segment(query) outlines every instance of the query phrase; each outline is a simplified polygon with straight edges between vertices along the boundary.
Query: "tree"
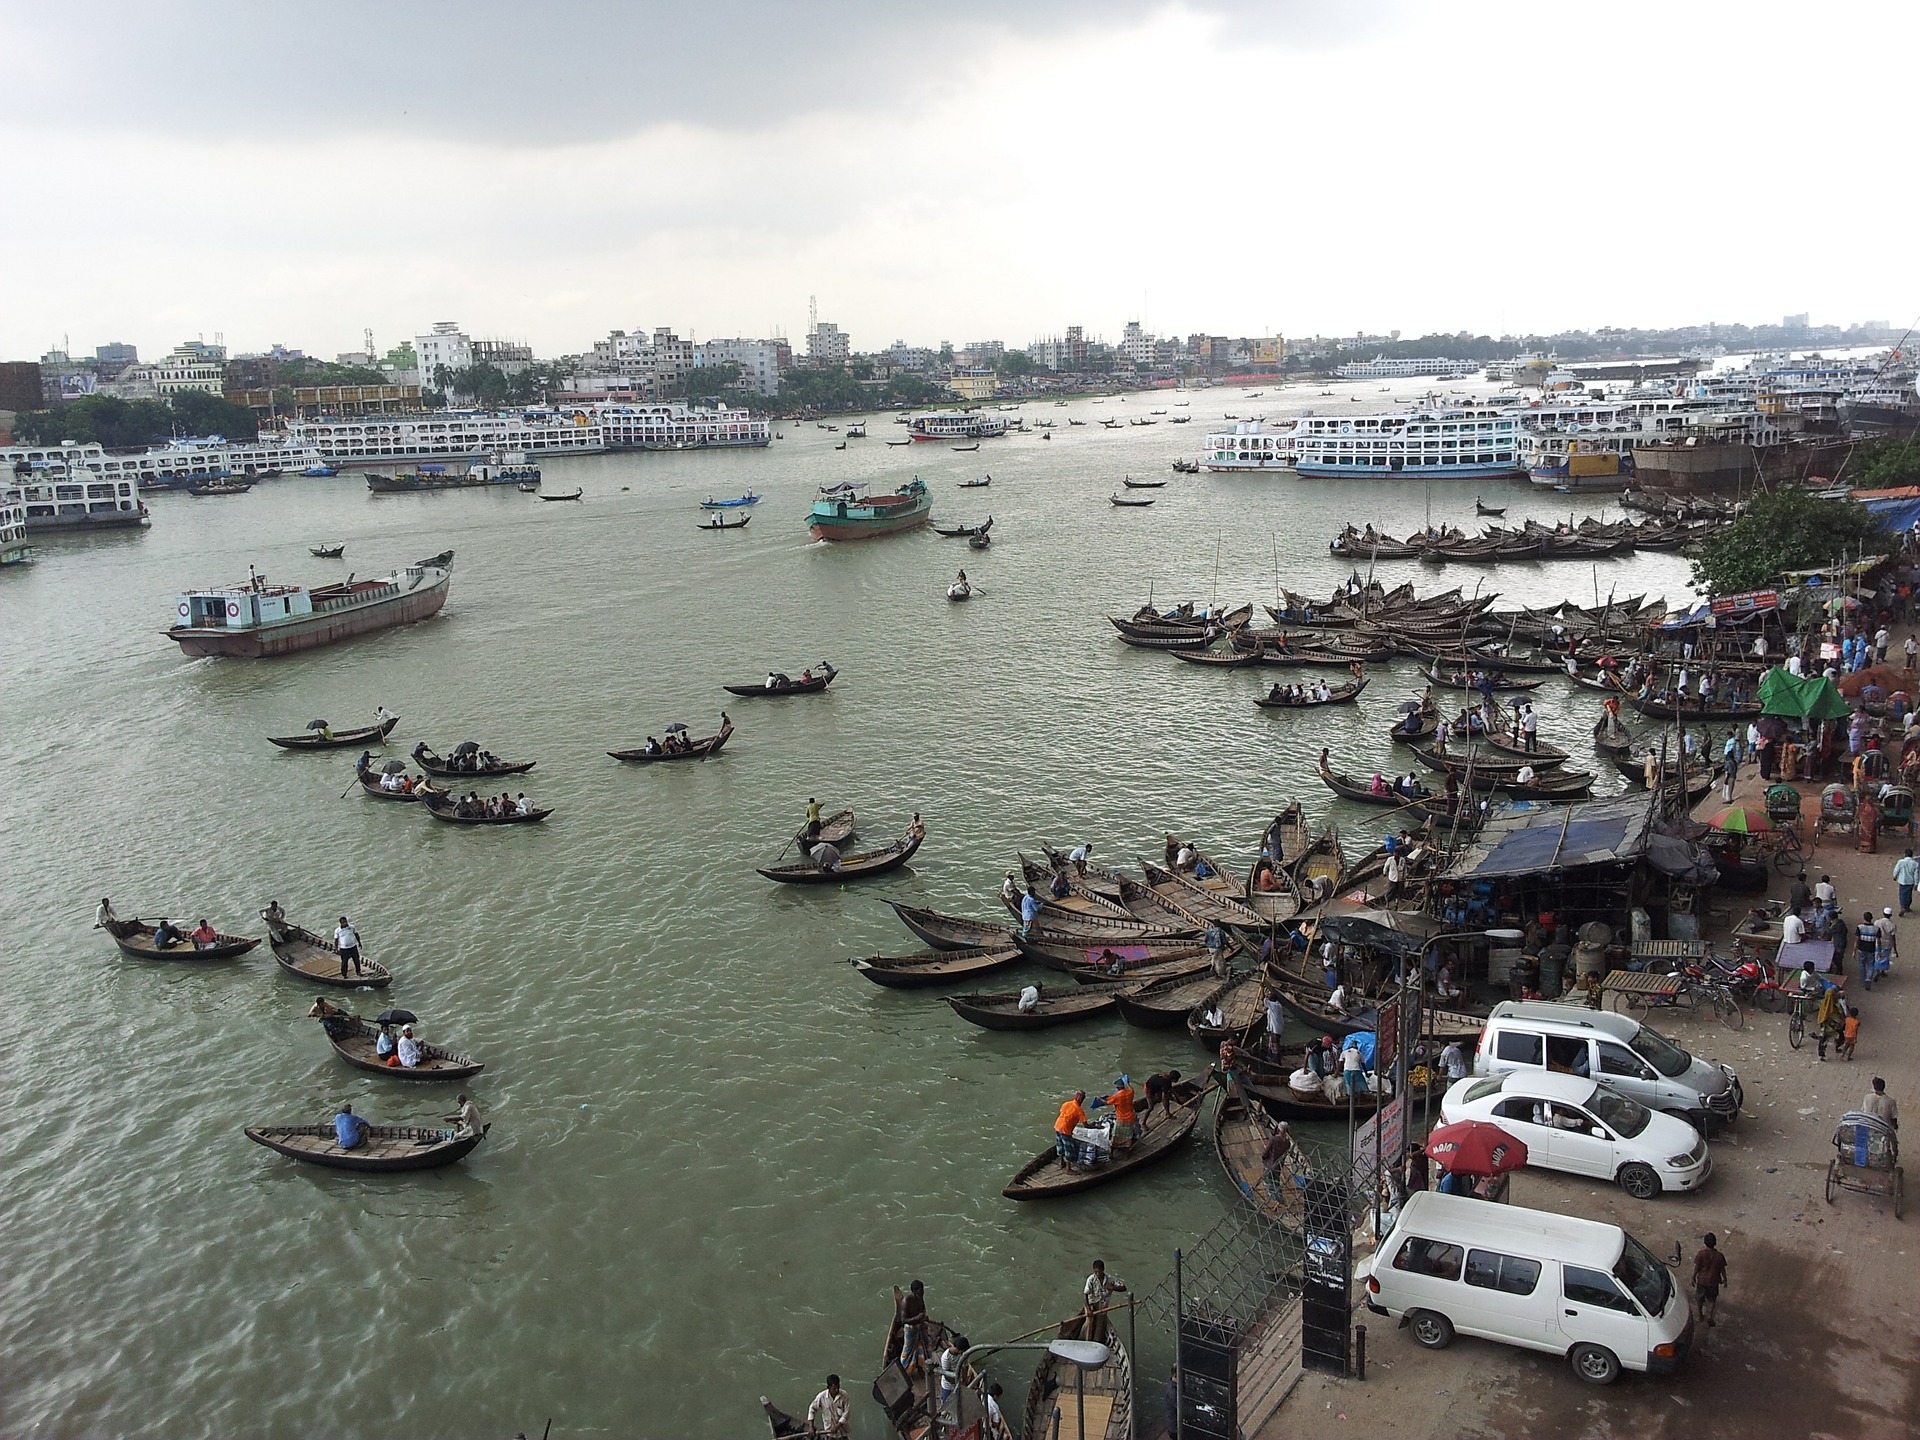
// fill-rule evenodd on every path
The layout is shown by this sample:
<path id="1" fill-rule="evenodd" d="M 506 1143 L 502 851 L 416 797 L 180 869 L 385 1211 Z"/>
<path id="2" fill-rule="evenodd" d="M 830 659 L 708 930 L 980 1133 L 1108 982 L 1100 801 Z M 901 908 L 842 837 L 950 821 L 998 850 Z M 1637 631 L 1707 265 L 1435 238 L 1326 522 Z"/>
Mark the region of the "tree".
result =
<path id="1" fill-rule="evenodd" d="M 247 407 L 227 400 L 222 396 L 199 391 L 181 391 L 171 397 L 172 408 L 178 418 L 178 423 L 193 435 L 219 435 L 231 440 L 257 438 L 258 421 Z"/>
<path id="2" fill-rule="evenodd" d="M 726 390 L 738 384 L 741 373 L 740 365 L 730 362 L 715 366 L 697 368 L 688 374 L 685 384 L 685 394 L 689 399 L 718 397 Z"/>
<path id="3" fill-rule="evenodd" d="M 197 435 L 218 434 L 232 440 L 253 439 L 258 435 L 258 422 L 247 408 L 206 392 L 186 391 L 165 399 L 125 400 L 108 396 L 89 396 L 57 409 L 23 413 L 16 420 L 16 429 L 29 445 L 53 445 L 69 440 L 82 444 L 92 442 L 112 448 L 136 448 L 164 442 L 178 430 Z"/>
<path id="4" fill-rule="evenodd" d="M 1850 500 L 1827 500 L 1799 488 L 1787 488 L 1756 497 L 1736 523 L 1694 550 L 1692 583 L 1712 596 L 1723 596 L 1761 588 L 1789 571 L 1821 568 L 1852 559 L 1880 534 L 1878 523 L 1865 506 Z"/>
<path id="5" fill-rule="evenodd" d="M 1841 477 L 1858 489 L 1885 489 L 1920 484 L 1920 443 L 1912 439 L 1882 437 L 1858 442 L 1843 466 Z"/>
<path id="6" fill-rule="evenodd" d="M 1012 350 L 1005 352 L 1000 356 L 995 368 L 1001 377 L 1020 378 L 1031 375 L 1036 367 L 1030 356 L 1024 351 Z"/>

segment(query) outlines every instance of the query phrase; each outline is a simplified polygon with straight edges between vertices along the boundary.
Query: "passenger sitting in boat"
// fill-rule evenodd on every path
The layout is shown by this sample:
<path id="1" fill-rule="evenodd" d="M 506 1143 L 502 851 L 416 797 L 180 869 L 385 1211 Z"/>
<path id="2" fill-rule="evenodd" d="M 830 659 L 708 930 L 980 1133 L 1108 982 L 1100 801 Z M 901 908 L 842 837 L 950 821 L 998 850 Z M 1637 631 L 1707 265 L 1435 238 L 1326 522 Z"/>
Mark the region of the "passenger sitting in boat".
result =
<path id="1" fill-rule="evenodd" d="M 1066 876 L 1063 872 L 1055 872 L 1049 883 L 1049 893 L 1052 898 L 1058 900 L 1067 898 L 1070 893 L 1070 885 Z"/>
<path id="2" fill-rule="evenodd" d="M 402 1028 L 397 1046 L 397 1055 L 400 1066 L 407 1068 L 418 1068 L 426 1058 L 420 1043 L 414 1036 L 412 1027 L 409 1025 Z"/>
<path id="3" fill-rule="evenodd" d="M 1516 776 L 1516 785 L 1525 786 L 1533 784 L 1536 778 L 1536 773 L 1532 764 L 1523 764 Z"/>
<path id="4" fill-rule="evenodd" d="M 197 949 L 206 949 L 211 948 L 217 943 L 219 938 L 218 933 L 206 919 L 202 918 L 191 936 Z"/>
<path id="5" fill-rule="evenodd" d="M 1003 880 L 1002 893 L 1003 902 L 1008 908 L 1017 910 L 1022 897 L 1022 891 L 1013 870 L 1009 870 Z"/>
<path id="6" fill-rule="evenodd" d="M 348 1150 L 359 1147 L 365 1143 L 368 1133 L 368 1127 L 365 1121 L 353 1113 L 350 1104 L 343 1104 L 333 1120 L 337 1143 L 341 1149 Z"/>
<path id="7" fill-rule="evenodd" d="M 382 1022 L 375 1043 L 375 1057 L 384 1063 L 396 1053 L 397 1043 L 390 1024 Z"/>
<path id="8" fill-rule="evenodd" d="M 1272 892 L 1280 889 L 1272 866 L 1263 860 L 1256 871 L 1254 888 L 1261 892 Z"/>
<path id="9" fill-rule="evenodd" d="M 924 840 L 926 830 L 917 810 L 912 815 L 906 834 L 907 838 L 911 841 Z"/>
<path id="10" fill-rule="evenodd" d="M 1282 686 L 1276 681 L 1270 689 L 1267 699 L 1271 703 L 1280 704 L 1285 697 Z"/>
<path id="11" fill-rule="evenodd" d="M 1042 992 L 1042 985 L 1036 982 L 1025 986 L 1020 992 L 1017 1003 L 1017 1010 L 1023 1014 L 1030 1014 L 1036 1011 Z"/>
<path id="12" fill-rule="evenodd" d="M 802 684 L 810 683 L 813 677 L 811 667 L 803 669 L 801 680 Z"/>
<path id="13" fill-rule="evenodd" d="M 1124 957 L 1109 949 L 1102 952 L 1098 962 L 1100 969 L 1109 976 L 1118 978 L 1125 974 L 1126 964 Z"/>
<path id="14" fill-rule="evenodd" d="M 531 815 L 534 807 L 522 791 L 516 796 L 514 814 L 521 816 Z"/>
<path id="15" fill-rule="evenodd" d="M 831 873 L 837 872 L 841 867 L 841 853 L 836 846 L 824 842 L 814 846 L 808 853 L 810 861 L 816 870 Z"/>
<path id="16" fill-rule="evenodd" d="M 1223 1011 L 1218 1001 L 1213 1001 L 1207 1005 L 1202 1014 L 1202 1026 L 1209 1028 L 1221 1028 L 1225 1022 Z"/>
<path id="17" fill-rule="evenodd" d="M 1206 860 L 1196 854 L 1193 869 L 1193 874 L 1196 879 L 1203 879 L 1215 877 L 1216 872 Z"/>
<path id="18" fill-rule="evenodd" d="M 1369 793 L 1376 797 L 1385 797 L 1388 793 L 1388 788 L 1383 777 L 1378 771 L 1372 775 L 1369 785 Z"/>
<path id="19" fill-rule="evenodd" d="M 1174 870 L 1183 872 L 1192 870 L 1195 860 L 1195 851 L 1188 845 L 1183 842 L 1175 858 Z"/>
<path id="20" fill-rule="evenodd" d="M 1331 691 L 1325 681 L 1321 681 L 1317 687 L 1314 698 L 1319 701 L 1323 702 L 1331 698 Z"/>
<path id="21" fill-rule="evenodd" d="M 662 747 L 655 738 L 649 735 L 643 748 L 643 753 L 652 756 L 662 753 Z"/>

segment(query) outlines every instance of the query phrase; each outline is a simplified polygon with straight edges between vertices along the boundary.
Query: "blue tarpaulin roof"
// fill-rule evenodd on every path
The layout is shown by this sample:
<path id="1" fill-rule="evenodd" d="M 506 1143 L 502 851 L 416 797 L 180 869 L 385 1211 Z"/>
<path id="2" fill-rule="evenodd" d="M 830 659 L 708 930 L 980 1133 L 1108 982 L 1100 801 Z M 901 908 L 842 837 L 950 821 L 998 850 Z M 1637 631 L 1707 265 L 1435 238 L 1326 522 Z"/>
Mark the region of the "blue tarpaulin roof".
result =
<path id="1" fill-rule="evenodd" d="M 1865 503 L 1870 513 L 1874 515 L 1884 529 L 1893 530 L 1905 530 L 1920 522 L 1920 498 L 1902 496 L 1879 499 L 1867 499 Z"/>
<path id="2" fill-rule="evenodd" d="M 1490 878 L 1545 873 L 1601 864 L 1632 862 L 1645 853 L 1655 796 L 1649 791 L 1497 818 L 1489 822 L 1466 853 L 1445 874 L 1450 879 Z"/>

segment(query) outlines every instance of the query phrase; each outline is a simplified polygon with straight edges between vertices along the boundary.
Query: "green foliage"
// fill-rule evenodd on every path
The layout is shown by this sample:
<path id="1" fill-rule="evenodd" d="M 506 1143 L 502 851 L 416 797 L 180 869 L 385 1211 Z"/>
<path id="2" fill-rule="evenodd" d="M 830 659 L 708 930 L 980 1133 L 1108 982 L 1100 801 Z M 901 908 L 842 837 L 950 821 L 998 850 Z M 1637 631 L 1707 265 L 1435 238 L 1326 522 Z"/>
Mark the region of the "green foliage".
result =
<path id="1" fill-rule="evenodd" d="M 375 368 L 337 364 L 306 356 L 281 363 L 278 369 L 278 384 L 296 387 L 356 385 L 377 385 L 393 383 L 392 378 Z"/>
<path id="2" fill-rule="evenodd" d="M 218 434 L 233 440 L 256 438 L 259 424 L 250 411 L 219 396 L 198 392 L 183 392 L 166 399 L 125 400 L 107 396 L 88 396 L 56 409 L 23 413 L 17 419 L 16 430 L 28 445 L 53 445 L 69 439 L 78 443 L 96 442 L 111 448 L 135 448 L 166 441 L 175 432 L 196 435 Z"/>
<path id="3" fill-rule="evenodd" d="M 1910 438 L 1881 437 L 1858 442 L 1842 469 L 1841 478 L 1858 489 L 1886 489 L 1920 484 L 1920 443 Z"/>
<path id="4" fill-rule="evenodd" d="M 1788 488 L 1756 497 L 1735 524 L 1694 550 L 1692 583 L 1713 596 L 1727 595 L 1761 588 L 1791 570 L 1814 569 L 1855 558 L 1879 536 L 1878 523 L 1863 505 L 1853 501 L 1821 499 L 1805 489 Z"/>
<path id="5" fill-rule="evenodd" d="M 685 395 L 689 398 L 711 398 L 719 396 L 730 387 L 738 384 L 741 373 L 740 366 L 731 362 L 715 366 L 697 368 L 687 376 L 684 388 Z"/>
<path id="6" fill-rule="evenodd" d="M 1003 377 L 1020 378 L 1032 374 L 1036 365 L 1025 351 L 1009 350 L 1001 355 L 995 365 L 996 373 Z"/>
<path id="7" fill-rule="evenodd" d="M 455 371 L 443 365 L 436 366 L 430 379 L 437 388 L 481 408 L 489 409 L 543 403 L 551 391 L 562 386 L 565 381 L 557 365 L 537 364 L 511 376 L 488 362 Z"/>

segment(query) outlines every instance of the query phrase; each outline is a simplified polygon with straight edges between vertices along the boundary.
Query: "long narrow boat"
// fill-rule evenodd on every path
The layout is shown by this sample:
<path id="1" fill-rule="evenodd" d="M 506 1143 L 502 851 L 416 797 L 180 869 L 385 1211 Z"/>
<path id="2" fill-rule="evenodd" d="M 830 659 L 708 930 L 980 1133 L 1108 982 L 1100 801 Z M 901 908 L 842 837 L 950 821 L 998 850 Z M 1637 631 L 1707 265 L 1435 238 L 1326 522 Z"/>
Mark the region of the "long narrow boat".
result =
<path id="1" fill-rule="evenodd" d="M 1377 1023 L 1377 1010 L 1367 1007 L 1344 1015 L 1330 1009 L 1325 1002 L 1329 992 L 1324 988 L 1292 983 L 1270 974 L 1267 978 L 1267 989 L 1277 998 L 1288 1013 L 1322 1034 L 1339 1038 L 1358 1031 L 1371 1031 Z"/>
<path id="2" fill-rule="evenodd" d="M 356 778 L 364 793 L 379 800 L 416 803 L 424 800 L 430 795 L 449 801 L 453 798 L 450 791 L 438 789 L 424 781 L 410 790 L 400 791 L 383 789 L 380 784 L 381 776 L 370 767 L 356 771 Z"/>
<path id="3" fill-rule="evenodd" d="M 427 773 L 438 777 L 465 780 L 476 780 L 529 772 L 538 762 L 514 762 L 494 761 L 480 768 L 460 769 L 453 764 L 454 757 L 443 757 L 422 741 L 413 748 L 412 757 Z"/>
<path id="4" fill-rule="evenodd" d="M 246 1126 L 247 1138 L 293 1159 L 330 1168 L 365 1173 L 409 1171 L 442 1167 L 463 1159 L 483 1140 L 487 1127 L 477 1135 L 460 1128 L 370 1125 L 365 1143 L 351 1150 L 340 1149 L 332 1124 L 292 1126 Z"/>
<path id="5" fill-rule="evenodd" d="M 336 988 L 386 988 L 392 981 L 391 971 L 377 962 L 362 958 L 357 972 L 342 976 L 336 943 L 316 933 L 284 921 L 273 921 L 264 910 L 261 917 L 267 922 L 270 947 L 283 970 L 300 978 Z"/>
<path id="6" fill-rule="evenodd" d="M 1176 1081 L 1173 1092 L 1176 1103 L 1171 1113 L 1163 1113 L 1138 1137 L 1131 1148 L 1090 1169 L 1063 1167 L 1053 1146 L 1024 1164 L 1001 1193 L 1007 1198 L 1018 1200 L 1051 1199 L 1077 1193 L 1108 1183 L 1162 1159 L 1190 1136 L 1198 1124 L 1200 1105 L 1213 1086 L 1211 1070 L 1203 1081 Z"/>
<path id="7" fill-rule="evenodd" d="M 1218 890 L 1186 873 L 1164 869 L 1142 859 L 1140 863 L 1150 885 L 1182 910 L 1201 920 L 1227 925 L 1263 926 L 1267 921 L 1239 898 L 1238 886 Z"/>
<path id="8" fill-rule="evenodd" d="M 182 931 L 180 940 L 164 948 L 156 947 L 153 940 L 158 926 L 135 917 L 129 920 L 110 920 L 104 926 L 122 952 L 131 957 L 152 960 L 208 962 L 234 958 L 249 952 L 261 942 L 257 938 L 220 933 L 211 945 L 199 947 Z"/>
<path id="9" fill-rule="evenodd" d="M 1091 889 L 1112 899 L 1119 899 L 1119 885 L 1124 877 L 1110 867 L 1089 859 L 1084 862 L 1084 873 L 1082 873 L 1082 863 L 1071 860 L 1068 853 L 1055 847 L 1043 844 L 1041 848 L 1049 863 L 1054 869 L 1063 870 Z"/>
<path id="10" fill-rule="evenodd" d="M 1430 739 L 1437 733 L 1439 721 L 1437 715 L 1414 713 L 1406 716 L 1391 727 L 1388 733 L 1391 740 L 1399 743 L 1418 744 Z"/>
<path id="11" fill-rule="evenodd" d="M 1536 741 L 1536 747 L 1530 750 L 1525 745 L 1490 732 L 1481 738 L 1480 742 L 1490 751 L 1498 755 L 1515 757 L 1529 762 L 1540 768 L 1547 764 L 1564 762 L 1570 758 L 1569 752 L 1559 747 Z"/>
<path id="12" fill-rule="evenodd" d="M 856 958 L 849 961 L 863 977 L 885 987 L 899 989 L 936 987 L 1003 970 L 1019 963 L 1023 954 L 1017 947 L 1003 946 L 997 948 L 979 947 L 934 950 L 905 956 Z"/>
<path id="13" fill-rule="evenodd" d="M 1263 861 L 1256 861 L 1249 873 L 1246 906 L 1259 916 L 1263 925 L 1270 927 L 1297 916 L 1302 904 L 1302 896 L 1292 873 L 1282 865 L 1271 867 L 1273 889 L 1258 888 L 1258 879 Z"/>
<path id="14" fill-rule="evenodd" d="M 1430 683 L 1438 687 L 1451 690 L 1472 691 L 1481 688 L 1468 678 L 1464 672 L 1454 671 L 1440 671 L 1423 666 L 1419 669 Z M 1489 683 L 1492 690 L 1499 693 L 1518 692 L 1531 692 L 1540 688 L 1546 681 L 1538 679 L 1517 681 L 1505 679 L 1496 679 L 1489 676 Z"/>
<path id="15" fill-rule="evenodd" d="M 1133 1410 L 1135 1382 L 1132 1358 L 1110 1321 L 1099 1338 L 1108 1347 L 1109 1357 L 1104 1366 L 1085 1372 L 1049 1353 L 1043 1354 L 1030 1385 L 1020 1434 L 1039 1440 L 1134 1440 Z M 1096 1338 L 1081 1335 L 1082 1321 L 1077 1318 L 1058 1327 L 1059 1338 Z"/>
<path id="16" fill-rule="evenodd" d="M 809 679 L 781 681 L 770 687 L 763 682 L 755 684 L 723 684 L 723 689 L 736 695 L 749 698 L 782 698 L 794 695 L 819 693 L 825 691 L 838 674 L 837 670 L 823 662 L 820 672 Z"/>
<path id="17" fill-rule="evenodd" d="M 884 1409 L 897 1440 L 935 1440 L 931 1412 L 938 1400 L 933 1386 L 937 1360 L 957 1331 L 947 1323 L 929 1316 L 922 1322 L 919 1350 L 922 1360 L 910 1375 L 902 1366 L 905 1330 L 897 1286 L 894 1310 L 884 1345 L 880 1371 L 870 1390 L 875 1401 Z M 777 1440 L 795 1434 L 818 1440 L 818 1432 L 808 1432 L 804 1425 L 797 1430 L 781 1430 L 775 1417 L 790 1420 L 761 1398 Z"/>
<path id="18" fill-rule="evenodd" d="M 1288 711 L 1352 703 L 1366 690 L 1369 681 L 1362 679 L 1341 686 L 1331 688 L 1326 698 L 1284 699 L 1282 688 L 1276 684 L 1265 696 L 1255 697 L 1253 704 L 1265 710 Z"/>
<path id="19" fill-rule="evenodd" d="M 720 752 L 735 729 L 730 718 L 722 711 L 722 728 L 715 734 L 688 742 L 684 748 L 671 751 L 661 749 L 650 752 L 642 748 L 607 752 L 612 758 L 625 762 L 648 764 L 670 761 L 703 760 Z"/>
<path id="20" fill-rule="evenodd" d="M 1304 1222 L 1304 1190 L 1295 1180 L 1309 1173 L 1302 1163 L 1303 1153 L 1296 1142 L 1278 1168 L 1270 1171 L 1264 1159 L 1266 1148 L 1277 1132 L 1278 1124 L 1259 1105 L 1250 1103 L 1238 1085 L 1228 1085 L 1216 1106 L 1213 1130 L 1215 1151 L 1229 1180 L 1266 1218 L 1299 1230 Z"/>
<path id="21" fill-rule="evenodd" d="M 481 814 L 460 814 L 457 809 L 458 801 L 450 801 L 436 792 L 427 794 L 424 801 L 427 811 L 435 820 L 456 825 L 470 827 L 538 824 L 553 813 L 551 808 L 534 808 L 523 814 L 518 812 L 493 815 Z"/>
<path id="22" fill-rule="evenodd" d="M 1202 973 L 1163 978 L 1116 996 L 1116 1008 L 1127 1023 L 1141 1028 L 1170 1029 L 1184 1024 L 1193 1007 L 1204 1002 L 1221 984 L 1210 968 Z"/>
<path id="23" fill-rule="evenodd" d="M 1070 871 L 1062 871 L 1034 862 L 1021 853 L 1018 857 L 1022 878 L 1054 908 L 1084 914 L 1121 916 L 1127 914 L 1119 900 L 1080 879 Z M 1056 877 L 1064 878 L 1068 893 L 1064 896 L 1055 896 L 1051 892 Z"/>
<path id="24" fill-rule="evenodd" d="M 439 1046 L 421 1043 L 422 1060 L 418 1066 L 389 1065 L 375 1053 L 380 1028 L 319 998 L 308 1014 L 321 1024 L 337 1055 L 354 1068 L 407 1081 L 460 1081 L 481 1073 L 485 1064 Z"/>
<path id="25" fill-rule="evenodd" d="M 1680 703 L 1669 699 L 1652 699 L 1642 696 L 1627 696 L 1627 703 L 1637 711 L 1650 717 L 1671 720 L 1681 717 L 1691 720 L 1747 720 L 1758 719 L 1763 711 L 1761 705 L 1727 706 L 1716 701 L 1704 702 L 1692 697 Z"/>
<path id="26" fill-rule="evenodd" d="M 310 731 L 304 734 L 281 736 L 267 736 L 270 744 L 289 750 L 321 750 L 382 744 L 397 724 L 400 717 L 386 713 L 373 725 L 338 731 L 327 729 Z"/>
<path id="27" fill-rule="evenodd" d="M 946 997 L 948 1005 L 962 1018 L 983 1028 L 1006 1031 L 1045 1029 L 1096 1018 L 1114 1012 L 1116 993 L 1139 982 L 1124 981 L 1042 990 L 1034 1009 L 1023 1011 L 1019 1009 L 1020 992 L 976 993 Z"/>
<path id="28" fill-rule="evenodd" d="M 1189 924 L 1162 923 L 1140 919 L 1129 911 L 1115 914 L 1089 909 L 1065 909 L 1049 901 L 1044 902 L 1042 912 L 1029 932 L 1037 935 L 1043 932 L 1085 942 L 1122 939 L 1170 938 L 1188 936 L 1195 932 Z"/>
<path id="29" fill-rule="evenodd" d="M 1139 967 L 1207 959 L 1207 949 L 1193 936 L 1166 938 L 1111 937 L 1106 939 L 1073 936 L 1037 928 L 1029 935 L 1014 932 L 1010 943 L 1035 964 L 1062 971 L 1111 967 L 1112 957 L 1118 956 L 1130 972 Z"/>
<path id="30" fill-rule="evenodd" d="M 1188 947 L 1188 952 L 1134 962 L 1120 955 L 1120 966 L 1116 971 L 1112 959 L 1093 963 L 1069 963 L 1062 971 L 1079 984 L 1098 984 L 1121 980 L 1141 986 L 1169 979 L 1181 979 L 1210 974 L 1213 968 L 1210 954 L 1201 946 Z"/>
<path id="31" fill-rule="evenodd" d="M 1511 776 L 1530 765 L 1537 772 L 1544 772 L 1558 767 L 1563 762 L 1544 758 L 1537 762 L 1518 756 L 1489 752 L 1475 741 L 1459 751 L 1443 751 L 1435 747 L 1409 746 L 1420 762 L 1435 771 L 1463 776 L 1470 770 L 1476 778 L 1492 775 Z"/>
<path id="32" fill-rule="evenodd" d="M 1215 1047 L 1228 1038 L 1244 1041 L 1264 1032 L 1264 1007 L 1260 976 L 1241 974 L 1216 983 L 1214 989 L 1191 1009 L 1187 1018 L 1187 1029 L 1197 1042 L 1208 1047 Z M 1221 1012 L 1222 1024 L 1210 1024 L 1206 1017 L 1217 1006 Z"/>
<path id="33" fill-rule="evenodd" d="M 1121 891 L 1122 902 L 1129 914 L 1148 924 L 1170 927 L 1188 935 L 1199 936 L 1207 927 L 1207 922 L 1185 909 L 1178 898 L 1165 894 L 1137 880 L 1123 880 Z"/>
<path id="34" fill-rule="evenodd" d="M 900 902 L 888 901 L 889 906 L 912 933 L 934 949 L 947 950 L 1002 947 L 1008 943 L 1010 927 L 943 914 L 929 909 L 906 905 Z"/>
<path id="35" fill-rule="evenodd" d="M 910 861 L 924 840 L 924 831 L 909 834 L 887 846 L 843 857 L 835 868 L 822 870 L 810 862 L 779 866 L 757 867 L 759 874 L 778 883 L 811 885 L 836 883 L 883 874 L 899 869 Z"/>

